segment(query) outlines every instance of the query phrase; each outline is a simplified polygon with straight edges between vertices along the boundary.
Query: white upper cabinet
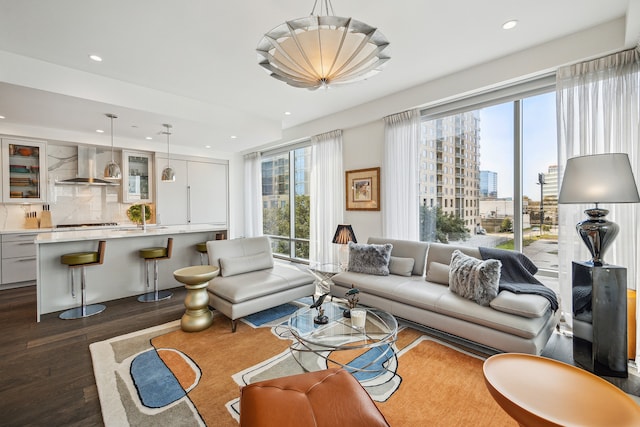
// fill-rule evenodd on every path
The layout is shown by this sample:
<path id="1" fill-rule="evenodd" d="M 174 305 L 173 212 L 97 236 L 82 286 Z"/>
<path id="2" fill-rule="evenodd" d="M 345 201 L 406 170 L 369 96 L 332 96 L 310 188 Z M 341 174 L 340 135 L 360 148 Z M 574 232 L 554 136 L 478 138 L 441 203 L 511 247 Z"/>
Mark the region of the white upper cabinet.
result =
<path id="1" fill-rule="evenodd" d="M 156 209 L 157 219 L 160 223 L 168 225 L 187 224 L 210 224 L 226 228 L 228 224 L 228 162 L 206 161 L 209 159 L 195 160 L 171 159 L 171 166 L 175 172 L 176 180 L 172 182 L 164 182 L 160 181 L 161 167 L 156 167 L 157 191 Z M 166 158 L 156 158 L 156 164 L 165 166 Z"/>
<path id="2" fill-rule="evenodd" d="M 227 227 L 227 190 L 228 186 L 227 177 L 227 165 L 201 162 L 188 162 L 189 206 L 189 223 L 208 223 Z"/>
<path id="3" fill-rule="evenodd" d="M 7 203 L 28 203 L 45 202 L 47 198 L 46 192 L 47 186 L 46 143 L 33 141 L 3 138 L 1 154 L 2 162 L 2 202 Z"/>
<path id="4" fill-rule="evenodd" d="M 151 202 L 153 198 L 152 196 L 153 182 L 153 165 L 152 154 L 134 151 L 122 150 L 122 200 L 124 203 L 147 202 Z"/>

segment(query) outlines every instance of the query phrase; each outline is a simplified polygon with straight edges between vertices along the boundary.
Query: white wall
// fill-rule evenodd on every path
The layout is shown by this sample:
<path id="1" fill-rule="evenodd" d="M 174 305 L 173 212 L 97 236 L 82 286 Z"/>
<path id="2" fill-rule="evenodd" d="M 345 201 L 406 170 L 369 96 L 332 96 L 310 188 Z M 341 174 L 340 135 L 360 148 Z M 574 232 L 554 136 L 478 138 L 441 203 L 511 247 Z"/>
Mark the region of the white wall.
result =
<path id="1" fill-rule="evenodd" d="M 343 165 L 345 171 L 377 167 L 381 167 L 381 178 L 385 172 L 382 167 L 384 134 L 384 124 L 382 119 L 368 124 L 344 130 L 343 135 Z M 369 236 L 382 237 L 382 228 L 381 211 L 345 211 L 344 218 L 345 223 L 352 224 L 356 238 L 361 243 L 366 243 Z M 383 204 L 380 209 L 385 209 Z"/>

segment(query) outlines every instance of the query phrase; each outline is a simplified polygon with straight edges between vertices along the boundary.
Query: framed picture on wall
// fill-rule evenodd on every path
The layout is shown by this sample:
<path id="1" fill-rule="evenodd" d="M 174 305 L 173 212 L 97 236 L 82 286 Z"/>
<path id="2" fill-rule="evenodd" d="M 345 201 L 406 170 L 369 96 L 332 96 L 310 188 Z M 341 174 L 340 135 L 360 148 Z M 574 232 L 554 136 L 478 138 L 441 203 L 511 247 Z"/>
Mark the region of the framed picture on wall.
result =
<path id="1" fill-rule="evenodd" d="M 380 211 L 380 167 L 374 168 L 345 171 L 346 185 L 346 210 L 359 210 Z"/>

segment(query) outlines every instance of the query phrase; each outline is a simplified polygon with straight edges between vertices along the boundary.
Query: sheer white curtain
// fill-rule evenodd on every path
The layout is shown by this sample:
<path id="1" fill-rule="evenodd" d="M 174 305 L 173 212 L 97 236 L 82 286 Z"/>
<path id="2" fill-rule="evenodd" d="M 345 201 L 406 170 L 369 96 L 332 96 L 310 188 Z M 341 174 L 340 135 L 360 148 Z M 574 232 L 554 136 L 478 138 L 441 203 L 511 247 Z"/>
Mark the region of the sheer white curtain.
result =
<path id="1" fill-rule="evenodd" d="M 321 263 L 337 263 L 336 252 L 332 241 L 337 225 L 343 222 L 343 216 L 345 201 L 342 153 L 342 130 L 337 130 L 311 137 L 312 147 L 312 161 L 310 185 L 311 210 L 310 215 L 310 261 Z"/>
<path id="2" fill-rule="evenodd" d="M 385 138 L 382 177 L 382 223 L 383 235 L 388 238 L 415 240 L 419 240 L 419 191 L 418 168 L 418 142 L 420 138 L 420 118 L 418 110 L 412 110 L 385 117 Z"/>
<path id="3" fill-rule="evenodd" d="M 259 236 L 263 234 L 262 195 L 261 166 L 261 154 L 257 152 L 251 153 L 244 156 L 244 176 L 245 190 L 244 194 L 245 212 L 245 237 L 251 237 Z"/>
<path id="4" fill-rule="evenodd" d="M 568 158 L 582 155 L 623 152 L 628 154 L 637 183 L 640 171 L 640 45 L 636 48 L 598 59 L 561 68 L 557 74 L 558 154 L 559 175 L 561 178 Z M 627 267 L 627 287 L 634 289 L 640 281 L 640 269 L 638 265 L 640 242 L 640 228 L 637 224 L 640 207 L 636 204 L 613 204 L 602 207 L 610 211 L 608 218 L 620 226 L 620 232 L 604 258 L 608 263 Z M 586 218 L 584 210 L 594 206 L 582 205 L 559 205 L 559 277 L 561 288 L 563 310 L 568 314 L 567 321 L 571 321 L 571 260 L 590 260 L 590 254 L 575 231 L 575 224 Z M 636 364 L 640 361 L 640 347 L 636 347 Z M 637 341 L 640 345 L 640 329 L 637 328 Z"/>

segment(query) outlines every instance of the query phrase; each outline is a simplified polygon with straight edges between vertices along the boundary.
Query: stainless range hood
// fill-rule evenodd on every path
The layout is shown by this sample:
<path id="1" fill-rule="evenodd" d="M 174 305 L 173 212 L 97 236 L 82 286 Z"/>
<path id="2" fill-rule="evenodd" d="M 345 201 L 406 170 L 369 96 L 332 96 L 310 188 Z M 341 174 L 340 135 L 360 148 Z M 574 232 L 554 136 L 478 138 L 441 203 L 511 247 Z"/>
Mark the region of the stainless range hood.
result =
<path id="1" fill-rule="evenodd" d="M 110 181 L 100 178 L 96 178 L 96 147 L 77 146 L 77 151 L 78 149 L 77 173 L 76 177 L 55 182 L 56 185 L 75 185 L 98 186 L 118 186 L 119 182 Z"/>

